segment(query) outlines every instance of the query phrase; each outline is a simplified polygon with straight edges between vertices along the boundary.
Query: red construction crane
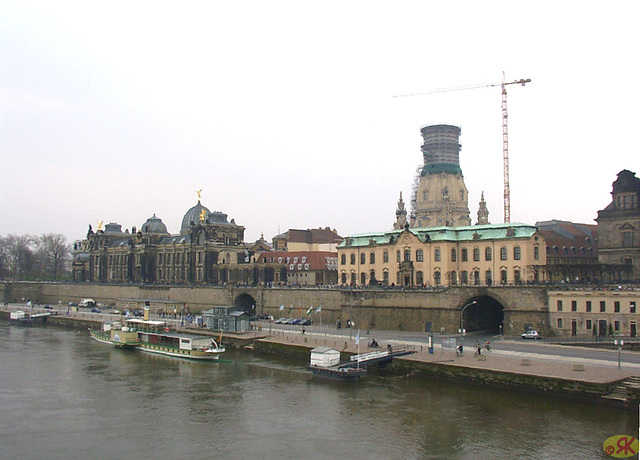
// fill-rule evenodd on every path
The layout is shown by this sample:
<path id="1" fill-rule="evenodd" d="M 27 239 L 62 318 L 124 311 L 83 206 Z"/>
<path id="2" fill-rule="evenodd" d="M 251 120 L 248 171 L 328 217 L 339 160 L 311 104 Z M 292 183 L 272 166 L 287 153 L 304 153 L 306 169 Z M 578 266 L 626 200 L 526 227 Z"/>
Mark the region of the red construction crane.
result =
<path id="1" fill-rule="evenodd" d="M 510 82 L 506 82 L 504 72 L 503 73 L 503 78 L 501 83 L 494 83 L 435 89 L 431 91 L 394 96 L 395 97 L 403 97 L 423 95 L 446 92 L 476 89 L 491 87 L 501 87 L 502 91 L 502 102 L 501 106 L 502 110 L 503 151 L 503 168 L 504 190 L 504 223 L 510 223 L 510 196 L 509 173 L 508 133 L 507 93 L 506 88 L 507 85 L 518 84 L 525 86 L 526 83 L 530 83 L 532 79 L 522 79 Z"/>

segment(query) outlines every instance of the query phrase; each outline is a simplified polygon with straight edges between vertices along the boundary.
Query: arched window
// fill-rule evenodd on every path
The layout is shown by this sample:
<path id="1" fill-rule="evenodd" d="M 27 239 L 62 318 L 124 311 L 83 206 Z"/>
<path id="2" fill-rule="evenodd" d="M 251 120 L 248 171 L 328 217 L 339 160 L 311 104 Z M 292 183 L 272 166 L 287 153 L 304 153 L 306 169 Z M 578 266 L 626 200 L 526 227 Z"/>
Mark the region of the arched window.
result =
<path id="1" fill-rule="evenodd" d="M 437 286 L 441 284 L 441 275 L 440 271 L 435 271 L 434 276 L 434 284 L 437 285 Z"/>
<path id="2" fill-rule="evenodd" d="M 504 261 L 507 260 L 507 248 L 504 246 L 503 245 L 500 249 L 500 260 Z"/>
<path id="3" fill-rule="evenodd" d="M 521 249 L 519 246 L 515 246 L 514 249 L 514 260 L 520 260 L 521 258 Z"/>
<path id="4" fill-rule="evenodd" d="M 465 262 L 468 261 L 468 252 L 466 248 L 463 248 L 461 251 L 461 261 Z"/>
<path id="5" fill-rule="evenodd" d="M 387 250 L 384 250 L 383 255 L 383 261 L 384 263 L 388 263 L 389 261 L 389 254 Z"/>
<path id="6" fill-rule="evenodd" d="M 423 251 L 422 249 L 418 249 L 417 251 L 416 249 L 416 261 L 419 262 L 423 262 L 424 260 Z"/>
<path id="7" fill-rule="evenodd" d="M 440 248 L 435 248 L 434 253 L 434 260 L 437 262 L 441 260 L 441 255 Z"/>
<path id="8" fill-rule="evenodd" d="M 355 253 L 352 253 L 350 259 L 351 265 L 355 265 L 356 263 L 356 257 Z"/>
<path id="9" fill-rule="evenodd" d="M 342 254 L 341 257 L 341 265 L 346 265 L 346 254 Z"/>
<path id="10" fill-rule="evenodd" d="M 411 252 L 409 249 L 405 249 L 404 252 L 404 262 L 410 262 L 411 260 Z"/>
<path id="11" fill-rule="evenodd" d="M 372 252 L 370 254 L 370 264 L 375 264 L 375 254 L 376 253 Z"/>
<path id="12" fill-rule="evenodd" d="M 539 248 L 540 247 L 536 246 L 534 248 L 534 260 L 539 260 Z"/>
<path id="13" fill-rule="evenodd" d="M 399 250 L 397 250 L 396 253 L 397 262 L 400 263 L 401 261 L 401 251 Z"/>
<path id="14" fill-rule="evenodd" d="M 361 253 L 360 256 L 360 264 L 364 265 L 366 262 L 366 255 L 365 253 Z"/>
<path id="15" fill-rule="evenodd" d="M 473 249 L 473 260 L 476 261 L 480 261 L 480 251 L 477 247 Z"/>
<path id="16" fill-rule="evenodd" d="M 360 275 L 360 284 L 362 285 L 366 285 L 367 281 L 367 276 L 365 272 L 362 272 Z"/>
<path id="17" fill-rule="evenodd" d="M 492 259 L 492 254 L 491 247 L 486 247 L 485 250 L 485 261 L 491 261 Z"/>
<path id="18" fill-rule="evenodd" d="M 452 248 L 451 251 L 451 262 L 456 262 L 457 258 L 456 248 Z"/>

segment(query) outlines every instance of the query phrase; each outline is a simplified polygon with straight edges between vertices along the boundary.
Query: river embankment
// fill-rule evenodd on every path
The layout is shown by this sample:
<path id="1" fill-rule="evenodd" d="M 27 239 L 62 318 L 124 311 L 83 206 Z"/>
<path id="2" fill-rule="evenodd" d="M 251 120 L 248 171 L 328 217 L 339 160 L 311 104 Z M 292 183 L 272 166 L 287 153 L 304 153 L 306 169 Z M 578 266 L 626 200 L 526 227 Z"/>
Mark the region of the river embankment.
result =
<path id="1" fill-rule="evenodd" d="M 640 402 L 640 371 L 579 362 L 571 359 L 557 361 L 512 355 L 507 355 L 491 352 L 478 357 L 469 352 L 458 358 L 453 350 L 439 349 L 435 351 L 419 345 L 414 345 L 417 353 L 394 359 L 392 368 L 382 371 L 374 366 L 370 369 L 371 378 L 379 378 L 383 375 L 401 376 L 414 379 L 447 381 L 465 385 L 478 385 L 546 396 L 589 401 L 635 409 Z M 287 357 L 296 365 L 305 365 L 308 361 L 311 349 L 321 346 L 331 347 L 341 351 L 344 359 L 359 352 L 357 345 L 344 337 L 330 336 L 308 330 L 305 334 L 298 330 L 285 331 L 258 329 L 248 333 L 223 333 L 223 343 L 227 347 L 254 353 L 268 354 Z M 98 328 L 105 319 L 104 315 L 86 313 L 66 314 L 55 312 L 46 319 L 49 325 L 83 330 Z M 177 326 L 180 331 L 203 335 L 220 336 L 220 331 Z M 0 309 L 0 318 L 9 318 L 9 309 Z M 403 344 L 400 340 L 388 341 L 394 346 Z"/>

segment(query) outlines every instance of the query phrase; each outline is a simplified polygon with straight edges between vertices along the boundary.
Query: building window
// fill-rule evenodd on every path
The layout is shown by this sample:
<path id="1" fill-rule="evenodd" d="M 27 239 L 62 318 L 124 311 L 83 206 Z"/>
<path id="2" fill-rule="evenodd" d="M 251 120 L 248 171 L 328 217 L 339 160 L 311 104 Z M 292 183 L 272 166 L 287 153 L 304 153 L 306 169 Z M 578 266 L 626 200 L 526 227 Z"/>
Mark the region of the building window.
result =
<path id="1" fill-rule="evenodd" d="M 466 271 L 461 271 L 460 280 L 461 280 L 461 284 L 468 284 L 468 272 Z"/>
<path id="2" fill-rule="evenodd" d="M 416 261 L 419 262 L 423 262 L 424 260 L 423 250 L 422 249 L 418 249 L 417 251 L 416 249 Z"/>
<path id="3" fill-rule="evenodd" d="M 492 259 L 492 254 L 491 247 L 486 247 L 485 250 L 485 261 L 491 261 Z"/>
<path id="4" fill-rule="evenodd" d="M 360 275 L 360 284 L 362 285 L 366 285 L 366 273 L 362 272 Z"/>
<path id="5" fill-rule="evenodd" d="M 451 250 L 451 262 L 456 262 L 457 258 L 456 249 L 454 248 L 452 249 Z"/>
<path id="6" fill-rule="evenodd" d="M 502 285 L 506 285 L 507 283 L 507 271 L 505 270 L 501 270 L 501 283 Z"/>
<path id="7" fill-rule="evenodd" d="M 386 249 L 383 253 L 383 261 L 384 263 L 388 263 L 389 261 L 389 255 L 387 250 Z"/>
<path id="8" fill-rule="evenodd" d="M 620 313 L 620 301 L 614 301 L 614 312 L 616 313 Z"/>
<path id="9" fill-rule="evenodd" d="M 370 264 L 375 264 L 375 254 L 376 253 L 372 252 L 370 254 Z"/>
<path id="10" fill-rule="evenodd" d="M 586 320 L 586 330 L 592 330 L 592 321 L 590 320 Z"/>
<path id="11" fill-rule="evenodd" d="M 625 247 L 632 247 L 633 245 L 633 232 L 631 231 L 623 231 L 622 234 L 622 246 Z"/>
<path id="12" fill-rule="evenodd" d="M 516 285 L 520 285 L 521 283 L 521 274 L 520 270 L 514 270 L 514 282 Z"/>
<path id="13" fill-rule="evenodd" d="M 577 301 L 573 300 L 571 302 L 571 310 L 572 312 L 576 312 L 577 310 Z"/>
<path id="14" fill-rule="evenodd" d="M 350 259 L 351 265 L 355 265 L 356 263 L 356 255 L 353 253 L 352 252 Z"/>
<path id="15" fill-rule="evenodd" d="M 389 283 L 389 273 L 388 271 L 384 271 L 383 274 L 383 279 L 385 284 L 388 285 Z"/>
<path id="16" fill-rule="evenodd" d="M 515 246 L 514 249 L 514 260 L 520 260 L 521 258 L 521 249 L 519 246 Z"/>
<path id="17" fill-rule="evenodd" d="M 536 246 L 534 248 L 534 258 L 535 260 L 539 260 L 539 248 L 540 247 Z"/>
<path id="18" fill-rule="evenodd" d="M 592 310 L 592 302 L 590 301 L 586 301 L 586 312 L 591 312 Z"/>
<path id="19" fill-rule="evenodd" d="M 456 271 L 451 271 L 449 275 L 451 285 L 457 285 L 457 275 Z"/>
<path id="20" fill-rule="evenodd" d="M 557 321 L 557 326 L 560 330 L 563 326 L 563 320 L 562 318 L 558 318 Z"/>
<path id="21" fill-rule="evenodd" d="M 441 260 L 441 255 L 440 248 L 435 248 L 434 253 L 434 259 L 437 263 L 438 262 Z"/>
<path id="22" fill-rule="evenodd" d="M 557 300 L 557 311 L 563 311 L 563 301 L 561 300 Z"/>
<path id="23" fill-rule="evenodd" d="M 606 302 L 604 301 L 600 301 L 600 312 L 605 312 L 606 310 Z"/>
<path id="24" fill-rule="evenodd" d="M 485 274 L 486 282 L 487 285 L 492 285 L 492 275 L 491 270 L 487 270 Z"/>
<path id="25" fill-rule="evenodd" d="M 473 251 L 473 260 L 476 261 L 480 261 L 480 253 L 479 248 L 474 248 Z"/>
<path id="26" fill-rule="evenodd" d="M 366 265 L 366 255 L 365 253 L 361 253 L 360 256 L 360 264 L 364 265 L 365 263 Z"/>
<path id="27" fill-rule="evenodd" d="M 473 284 L 475 285 L 479 285 L 480 283 L 480 275 L 479 271 L 475 270 L 474 272 L 473 270 Z"/>
<path id="28" fill-rule="evenodd" d="M 346 254 L 342 254 L 341 257 L 341 265 L 346 265 Z"/>
<path id="29" fill-rule="evenodd" d="M 465 262 L 468 261 L 468 252 L 466 248 L 463 248 L 461 251 L 461 261 Z"/>
<path id="30" fill-rule="evenodd" d="M 441 284 L 441 275 L 440 271 L 436 271 L 434 274 L 434 284 L 438 286 L 439 285 Z"/>
<path id="31" fill-rule="evenodd" d="M 636 303 L 635 301 L 631 301 L 630 304 L 630 308 L 629 306 L 630 313 L 636 313 Z"/>
<path id="32" fill-rule="evenodd" d="M 409 249 L 406 249 L 404 252 L 404 262 L 410 262 L 411 260 L 410 256 L 411 252 Z"/>
<path id="33" fill-rule="evenodd" d="M 424 276 L 422 271 L 417 271 L 416 274 L 416 284 L 421 285 L 424 283 Z"/>
<path id="34" fill-rule="evenodd" d="M 400 250 L 397 250 L 396 253 L 397 262 L 400 263 L 402 261 L 401 258 L 401 254 Z"/>
<path id="35" fill-rule="evenodd" d="M 614 320 L 614 330 L 617 332 L 621 331 L 620 330 L 620 321 L 616 320 L 615 322 Z"/>
<path id="36" fill-rule="evenodd" d="M 346 284 L 347 282 L 347 274 L 345 273 L 341 273 L 341 282 L 342 284 Z"/>
<path id="37" fill-rule="evenodd" d="M 500 248 L 500 260 L 504 261 L 507 260 L 507 250 L 504 246 Z"/>

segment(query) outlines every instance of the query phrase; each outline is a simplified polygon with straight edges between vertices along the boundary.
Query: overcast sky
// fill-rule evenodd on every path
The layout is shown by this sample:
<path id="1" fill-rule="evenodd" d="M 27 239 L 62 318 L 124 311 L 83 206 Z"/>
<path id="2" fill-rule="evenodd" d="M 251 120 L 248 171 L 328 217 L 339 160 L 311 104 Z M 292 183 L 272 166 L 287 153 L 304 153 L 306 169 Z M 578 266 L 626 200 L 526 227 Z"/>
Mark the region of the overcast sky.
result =
<path id="1" fill-rule="evenodd" d="M 469 205 L 473 224 L 483 190 L 493 224 L 503 222 L 503 182 L 501 96 L 499 87 L 397 98 L 393 95 L 427 92 L 438 88 L 500 83 L 503 70 L 508 81 L 530 78 L 531 84 L 508 86 L 511 203 L 511 222 L 535 223 L 540 220 L 561 219 L 590 224 L 610 201 L 611 184 L 623 168 L 639 173 L 636 134 L 639 124 L 638 46 L 640 42 L 636 2 L 549 2 L 343 1 L 127 2 L 0 1 L 0 152 L 0 235 L 62 233 L 72 242 L 85 236 L 89 224 L 116 222 L 126 228 L 139 227 L 155 213 L 173 234 L 178 232 L 184 212 L 197 203 L 197 190 L 202 189 L 202 205 L 224 212 L 246 227 L 245 240 L 254 242 L 263 233 L 267 239 L 290 228 L 333 227 L 342 235 L 391 229 L 400 191 L 408 203 L 417 165 L 422 165 L 420 126 L 445 123 L 461 126 L 461 164 L 469 194 Z"/>

